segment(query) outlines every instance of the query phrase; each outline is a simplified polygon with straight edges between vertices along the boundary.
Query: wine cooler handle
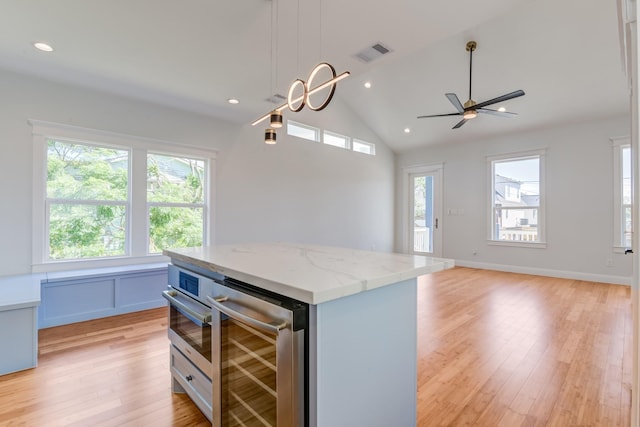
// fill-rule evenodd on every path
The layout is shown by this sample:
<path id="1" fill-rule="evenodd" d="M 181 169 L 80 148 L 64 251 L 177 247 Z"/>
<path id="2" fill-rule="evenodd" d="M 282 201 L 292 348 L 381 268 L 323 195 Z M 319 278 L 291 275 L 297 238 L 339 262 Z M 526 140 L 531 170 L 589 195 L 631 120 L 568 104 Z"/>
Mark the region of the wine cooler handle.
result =
<path id="1" fill-rule="evenodd" d="M 213 298 L 211 296 L 207 296 L 208 301 L 211 303 L 213 308 L 225 314 L 231 318 L 236 319 L 242 322 L 250 325 L 265 332 L 278 335 L 279 331 L 287 327 L 287 321 L 275 321 L 271 323 L 267 323 L 249 316 L 225 306 L 223 303 L 228 300 L 228 296 L 220 296 Z"/>

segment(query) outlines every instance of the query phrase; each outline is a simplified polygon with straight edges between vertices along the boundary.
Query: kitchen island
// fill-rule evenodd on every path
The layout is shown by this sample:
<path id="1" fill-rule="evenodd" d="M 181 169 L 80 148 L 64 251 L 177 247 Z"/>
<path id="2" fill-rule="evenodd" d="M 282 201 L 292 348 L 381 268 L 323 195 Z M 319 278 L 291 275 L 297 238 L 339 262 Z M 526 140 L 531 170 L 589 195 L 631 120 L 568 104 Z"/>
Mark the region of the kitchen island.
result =
<path id="1" fill-rule="evenodd" d="M 298 244 L 263 243 L 190 248 L 164 251 L 174 262 L 196 267 L 202 271 L 213 271 L 263 289 L 309 304 L 309 382 L 309 426 L 414 426 L 416 422 L 417 347 L 416 340 L 417 319 L 416 280 L 418 276 L 453 267 L 454 261 L 427 257 Z"/>

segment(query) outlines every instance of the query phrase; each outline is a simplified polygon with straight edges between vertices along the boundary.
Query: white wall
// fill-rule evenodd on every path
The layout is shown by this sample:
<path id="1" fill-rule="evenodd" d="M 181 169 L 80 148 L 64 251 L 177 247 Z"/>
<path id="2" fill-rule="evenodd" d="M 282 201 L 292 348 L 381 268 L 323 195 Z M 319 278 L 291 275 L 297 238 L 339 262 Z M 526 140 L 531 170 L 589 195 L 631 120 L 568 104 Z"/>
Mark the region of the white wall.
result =
<path id="1" fill-rule="evenodd" d="M 293 119 L 339 133 L 376 143 L 377 155 L 371 156 L 288 136 L 283 129 L 278 132 L 277 146 L 267 146 L 261 141 L 264 125 L 258 129 L 248 126 L 243 127 L 241 135 L 221 158 L 219 169 L 222 185 L 218 190 L 221 210 L 218 214 L 218 227 L 216 240 L 220 243 L 239 241 L 281 241 L 304 242 L 388 251 L 393 251 L 393 229 L 394 155 L 336 98 L 323 113 L 298 113 Z M 235 224 L 230 230 L 227 224 Z"/>
<path id="2" fill-rule="evenodd" d="M 0 211 L 0 276 L 28 273 L 31 269 L 32 138 L 28 118 L 218 149 L 217 199 L 214 237 L 217 243 L 276 240 L 338 245 L 352 247 L 391 250 L 393 246 L 393 202 L 394 156 L 350 111 L 336 100 L 324 112 L 308 117 L 328 123 L 327 128 L 376 143 L 379 155 L 372 157 L 279 136 L 282 141 L 274 147 L 265 147 L 261 141 L 263 129 L 224 122 L 213 118 L 0 70 L 0 149 L 0 192 L 3 207 Z"/>
<path id="3" fill-rule="evenodd" d="M 444 163 L 444 179 L 443 257 L 455 258 L 459 265 L 493 268 L 514 271 L 628 284 L 632 273 L 631 257 L 613 253 L 613 152 L 609 138 L 629 135 L 629 116 L 620 118 L 580 123 L 491 139 L 439 145 L 402 154 L 397 157 L 398 178 L 402 177 L 402 167 L 420 164 Z M 488 190 L 486 156 L 546 148 L 547 248 L 543 249 L 498 246 L 487 244 Z M 402 224 L 399 220 L 396 229 L 396 247 L 400 249 Z M 447 215 L 448 209 L 464 209 L 464 215 L 454 216 Z M 398 218 L 400 218 L 400 198 L 396 197 Z M 610 268 L 605 265 L 607 259 L 611 259 L 614 265 Z M 399 197 L 402 189 L 396 188 Z"/>

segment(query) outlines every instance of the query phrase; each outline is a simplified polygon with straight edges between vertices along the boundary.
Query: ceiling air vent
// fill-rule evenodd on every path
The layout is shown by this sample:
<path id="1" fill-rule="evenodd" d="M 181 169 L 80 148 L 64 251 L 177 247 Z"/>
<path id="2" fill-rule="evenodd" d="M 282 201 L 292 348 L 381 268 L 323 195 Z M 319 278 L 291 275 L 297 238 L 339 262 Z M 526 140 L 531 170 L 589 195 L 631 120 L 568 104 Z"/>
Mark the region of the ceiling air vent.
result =
<path id="1" fill-rule="evenodd" d="M 354 55 L 357 58 L 366 63 L 371 62 L 392 51 L 381 43 L 377 43 L 373 45 L 362 50 Z"/>
<path id="2" fill-rule="evenodd" d="M 274 104 L 280 104 L 287 99 L 286 98 L 286 97 L 280 94 L 277 93 L 266 99 L 266 101 L 271 103 Z"/>

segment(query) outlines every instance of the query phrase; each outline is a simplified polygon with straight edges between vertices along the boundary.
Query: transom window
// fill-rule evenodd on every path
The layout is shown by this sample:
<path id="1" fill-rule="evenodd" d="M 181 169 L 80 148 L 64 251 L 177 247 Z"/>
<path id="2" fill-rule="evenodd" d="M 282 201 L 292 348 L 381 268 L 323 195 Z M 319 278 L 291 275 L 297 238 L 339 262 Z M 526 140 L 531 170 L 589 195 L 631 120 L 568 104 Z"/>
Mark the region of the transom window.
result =
<path id="1" fill-rule="evenodd" d="M 543 153 L 537 152 L 511 156 L 493 157 L 489 159 L 490 177 L 490 207 L 490 241 L 511 244 L 544 244 L 544 187 L 543 183 L 544 159 Z"/>
<path id="2" fill-rule="evenodd" d="M 305 139 L 316 142 L 320 142 L 320 129 L 312 126 L 288 120 L 287 123 L 287 134 L 293 136 L 300 138 Z"/>
<path id="3" fill-rule="evenodd" d="M 356 152 L 362 153 L 370 155 L 375 155 L 375 145 L 371 143 L 355 139 L 353 139 L 352 144 L 352 150 Z"/>
<path id="4" fill-rule="evenodd" d="M 320 142 L 320 138 L 322 134 L 322 142 L 326 145 L 333 146 L 360 153 L 376 156 L 375 144 L 353 138 L 330 131 L 326 130 L 321 131 L 321 129 L 316 127 L 288 120 L 287 123 L 287 133 L 288 135 L 316 142 Z"/>
<path id="5" fill-rule="evenodd" d="M 324 144 L 325 144 L 345 149 L 349 149 L 349 137 L 325 130 L 323 134 L 323 140 Z"/>

